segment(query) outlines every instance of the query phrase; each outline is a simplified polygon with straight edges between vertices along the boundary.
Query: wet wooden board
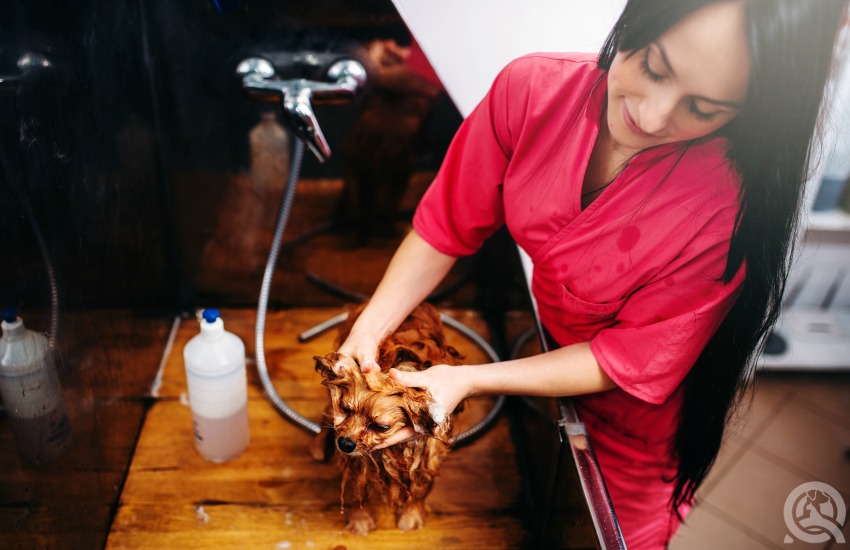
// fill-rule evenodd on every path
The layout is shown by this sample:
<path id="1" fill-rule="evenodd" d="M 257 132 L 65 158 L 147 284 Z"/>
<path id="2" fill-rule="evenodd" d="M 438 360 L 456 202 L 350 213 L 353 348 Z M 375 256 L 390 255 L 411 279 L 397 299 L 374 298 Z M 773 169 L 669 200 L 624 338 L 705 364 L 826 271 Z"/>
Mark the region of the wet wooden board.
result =
<path id="1" fill-rule="evenodd" d="M 69 312 L 63 316 L 60 345 L 61 359 L 57 364 L 61 380 L 65 407 L 69 414 L 72 436 L 68 450 L 49 464 L 29 465 L 19 456 L 7 414 L 0 415 L 0 549 L 103 548 L 113 514 L 145 413 L 150 385 L 158 366 L 171 324 L 170 316 L 162 312 L 97 310 L 84 312 Z M 44 331 L 48 318 L 25 314 L 28 328 Z"/>
<path id="2" fill-rule="evenodd" d="M 186 390 L 181 348 L 197 331 L 197 322 L 182 322 L 163 373 L 159 399 L 148 413 L 107 543 L 107 548 L 315 548 L 380 549 L 417 548 L 528 548 L 531 537 L 521 518 L 520 479 L 506 419 L 501 418 L 492 428 L 473 441 L 456 449 L 445 461 L 428 502 L 430 513 L 425 528 L 414 532 L 398 531 L 389 512 L 378 514 L 379 529 L 364 537 L 345 532 L 340 500 L 340 473 L 334 465 L 315 462 L 306 451 L 312 435 L 283 418 L 263 395 L 253 365 L 249 366 L 249 419 L 252 439 L 248 451 L 226 464 L 213 464 L 202 459 L 193 448 L 191 413 L 183 397 Z M 334 350 L 334 331 L 302 344 L 296 338 L 300 332 L 340 312 L 331 308 L 280 312 L 268 315 L 266 345 L 269 371 L 281 396 L 295 409 L 309 418 L 318 419 L 327 395 L 310 357 Z M 253 355 L 253 310 L 226 310 L 222 312 L 226 328 L 244 339 L 249 357 Z M 472 425 L 490 408 L 490 399 L 471 400 L 460 421 L 462 427 Z M 468 354 L 468 362 L 485 361 L 483 353 L 462 336 L 450 330 L 451 343 Z M 475 315 L 459 312 L 458 318 L 480 330 L 483 325 Z"/>

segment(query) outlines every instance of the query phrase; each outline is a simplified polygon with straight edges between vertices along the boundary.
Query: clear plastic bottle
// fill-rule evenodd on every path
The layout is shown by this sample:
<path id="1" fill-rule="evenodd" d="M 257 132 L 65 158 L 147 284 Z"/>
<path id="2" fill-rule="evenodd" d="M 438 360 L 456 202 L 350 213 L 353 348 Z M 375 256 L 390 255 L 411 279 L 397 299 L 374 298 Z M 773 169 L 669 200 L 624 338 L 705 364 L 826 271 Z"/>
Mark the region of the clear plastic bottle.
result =
<path id="1" fill-rule="evenodd" d="M 260 120 L 249 132 L 249 141 L 251 160 L 250 168 L 253 181 L 254 191 L 265 200 L 276 197 L 281 193 L 287 181 L 289 170 L 290 153 L 289 138 L 284 127 L 279 122 L 275 111 L 261 113 Z"/>
<path id="2" fill-rule="evenodd" d="M 224 462 L 234 458 L 243 452 L 249 444 L 249 425 L 247 411 L 247 379 L 245 363 L 245 345 L 238 336 L 226 331 L 218 310 L 205 309 L 201 323 L 201 332 L 187 343 L 183 351 L 187 380 L 189 400 L 192 413 L 196 448 L 203 457 L 214 462 Z"/>
<path id="3" fill-rule="evenodd" d="M 14 309 L 8 309 L 1 312 L 3 333 L 0 339 L 0 392 L 19 453 L 24 459 L 32 463 L 41 464 L 51 461 L 63 453 L 71 444 L 71 425 L 64 402 L 58 377 L 48 340 L 44 335 L 26 328 Z"/>

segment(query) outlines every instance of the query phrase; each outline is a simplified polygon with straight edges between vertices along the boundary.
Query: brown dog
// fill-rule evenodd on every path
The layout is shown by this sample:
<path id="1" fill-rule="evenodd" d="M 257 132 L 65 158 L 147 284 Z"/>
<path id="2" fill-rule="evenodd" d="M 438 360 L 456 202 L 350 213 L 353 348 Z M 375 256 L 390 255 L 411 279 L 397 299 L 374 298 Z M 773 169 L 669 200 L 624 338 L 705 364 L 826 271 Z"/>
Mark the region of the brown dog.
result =
<path id="1" fill-rule="evenodd" d="M 331 401 L 325 417 L 332 422 L 333 430 L 325 430 L 317 436 L 310 452 L 317 459 L 325 458 L 329 443 L 330 434 L 334 434 L 342 473 L 342 491 L 350 481 L 355 502 L 360 505 L 349 516 L 346 530 L 365 535 L 377 525 L 364 504 L 370 491 L 379 493 L 394 507 L 398 529 L 411 530 L 423 527 L 426 514 L 424 502 L 431 489 L 438 467 L 448 452 L 452 430 L 450 417 L 434 418 L 430 408 L 433 402 L 426 391 L 405 386 L 391 379 L 386 372 L 391 368 L 402 370 L 423 370 L 435 364 L 459 364 L 463 356 L 446 343 L 439 314 L 433 306 L 422 303 L 405 321 L 395 333 L 381 343 L 378 355 L 381 372 L 362 373 L 356 361 L 351 357 L 334 352 L 322 357 L 314 357 L 316 370 L 325 378 L 323 384 L 329 388 Z M 418 433 L 426 435 L 379 450 L 373 448 L 405 426 L 411 426 Z M 339 343 L 343 342 L 360 310 L 351 314 L 340 330 Z"/>

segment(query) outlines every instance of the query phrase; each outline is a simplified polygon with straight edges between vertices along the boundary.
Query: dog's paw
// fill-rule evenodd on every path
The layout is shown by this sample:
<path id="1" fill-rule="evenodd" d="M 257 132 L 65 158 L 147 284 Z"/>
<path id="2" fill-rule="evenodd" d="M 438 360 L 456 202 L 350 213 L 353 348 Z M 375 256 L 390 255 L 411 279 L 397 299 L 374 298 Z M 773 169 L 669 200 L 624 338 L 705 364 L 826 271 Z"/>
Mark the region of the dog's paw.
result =
<path id="1" fill-rule="evenodd" d="M 425 513 L 423 507 L 415 506 L 406 509 L 400 513 L 397 523 L 398 530 L 407 531 L 412 531 L 424 527 L 425 519 Z"/>
<path id="2" fill-rule="evenodd" d="M 376 524 L 374 520 L 368 512 L 361 508 L 356 508 L 350 513 L 348 522 L 345 528 L 348 531 L 358 535 L 367 535 L 372 530 L 376 529 Z"/>

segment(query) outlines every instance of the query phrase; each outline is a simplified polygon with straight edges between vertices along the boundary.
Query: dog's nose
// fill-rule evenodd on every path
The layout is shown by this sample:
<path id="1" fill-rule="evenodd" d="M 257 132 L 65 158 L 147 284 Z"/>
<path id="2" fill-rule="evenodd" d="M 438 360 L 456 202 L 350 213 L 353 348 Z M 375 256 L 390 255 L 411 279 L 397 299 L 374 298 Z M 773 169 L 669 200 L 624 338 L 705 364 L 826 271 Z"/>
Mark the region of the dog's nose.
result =
<path id="1" fill-rule="evenodd" d="M 342 452 L 349 453 L 353 452 L 356 448 L 356 443 L 352 440 L 346 437 L 339 437 L 337 441 L 337 446 Z"/>

